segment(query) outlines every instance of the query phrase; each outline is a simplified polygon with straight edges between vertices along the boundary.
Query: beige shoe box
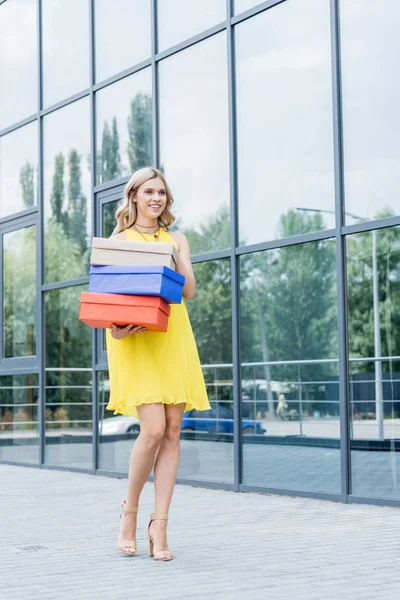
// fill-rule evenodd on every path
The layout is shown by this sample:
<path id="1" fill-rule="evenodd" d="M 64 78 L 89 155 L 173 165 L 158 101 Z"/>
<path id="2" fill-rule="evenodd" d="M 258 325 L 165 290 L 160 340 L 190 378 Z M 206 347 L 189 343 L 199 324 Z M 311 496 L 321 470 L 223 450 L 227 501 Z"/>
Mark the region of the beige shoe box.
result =
<path id="1" fill-rule="evenodd" d="M 108 238 L 100 238 L 94 237 L 92 242 L 91 265 L 114 266 L 121 265 L 166 266 L 175 270 L 178 257 L 178 252 L 176 247 L 172 244 L 161 242 L 142 242 L 127 240 Z"/>

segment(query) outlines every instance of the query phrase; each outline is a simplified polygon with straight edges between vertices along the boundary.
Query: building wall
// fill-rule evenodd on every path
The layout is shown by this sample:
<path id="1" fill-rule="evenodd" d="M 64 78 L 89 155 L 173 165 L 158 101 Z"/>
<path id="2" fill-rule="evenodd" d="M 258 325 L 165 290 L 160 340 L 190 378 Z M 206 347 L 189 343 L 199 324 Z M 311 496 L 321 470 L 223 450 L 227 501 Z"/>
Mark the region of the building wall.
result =
<path id="1" fill-rule="evenodd" d="M 188 415 L 184 423 L 179 480 L 246 491 L 252 489 L 314 495 L 346 501 L 363 499 L 399 503 L 398 442 L 400 431 L 400 170 L 398 65 L 400 8 L 395 0 L 387 0 L 384 7 L 372 0 L 272 0 L 259 4 L 251 0 L 70 0 L 8 0 L 0 3 L 0 255 L 1 262 L 0 411 L 0 461 L 127 474 L 129 453 L 139 425 L 134 420 L 122 422 L 107 411 L 109 380 L 102 332 L 94 332 L 78 320 L 80 292 L 87 290 L 91 237 L 110 235 L 126 181 L 135 169 L 151 164 L 162 168 L 172 188 L 177 227 L 188 235 L 199 290 L 189 309 L 213 411 Z"/>

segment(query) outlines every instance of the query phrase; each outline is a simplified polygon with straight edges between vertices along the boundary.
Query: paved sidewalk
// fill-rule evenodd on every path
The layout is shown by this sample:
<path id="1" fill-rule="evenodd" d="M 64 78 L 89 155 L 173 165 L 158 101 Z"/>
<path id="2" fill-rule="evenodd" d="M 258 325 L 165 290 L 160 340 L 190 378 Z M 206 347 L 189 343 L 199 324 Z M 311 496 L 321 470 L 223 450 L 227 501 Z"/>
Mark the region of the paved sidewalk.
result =
<path id="1" fill-rule="evenodd" d="M 120 501 L 125 497 L 127 480 L 75 473 L 0 465 L 0 600 L 139 600 L 149 598 L 153 600 L 247 599 L 342 600 L 387 600 L 400 598 L 400 508 L 342 504 L 308 499 L 238 493 L 177 485 L 170 512 L 169 542 L 175 558 L 169 563 L 156 562 L 148 557 L 145 530 L 149 513 L 153 507 L 153 484 L 147 483 L 142 494 L 138 523 L 138 555 L 128 558 L 116 550 Z"/>

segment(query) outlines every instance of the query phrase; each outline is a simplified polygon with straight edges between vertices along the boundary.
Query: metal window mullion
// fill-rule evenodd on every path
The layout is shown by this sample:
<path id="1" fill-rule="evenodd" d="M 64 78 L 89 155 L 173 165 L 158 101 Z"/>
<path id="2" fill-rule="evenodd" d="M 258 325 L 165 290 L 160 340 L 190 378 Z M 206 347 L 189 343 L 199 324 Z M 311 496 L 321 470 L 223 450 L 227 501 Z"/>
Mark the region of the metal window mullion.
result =
<path id="1" fill-rule="evenodd" d="M 89 96 L 90 106 L 90 134 L 91 156 L 91 191 L 90 195 L 91 211 L 91 233 L 89 240 L 96 234 L 97 213 L 96 196 L 94 191 L 97 175 L 96 171 L 97 165 L 96 157 L 97 153 L 96 132 L 96 120 L 94 88 L 96 75 L 95 70 L 95 5 L 94 0 L 88 0 L 89 4 L 89 47 L 90 59 L 89 63 L 90 67 L 90 92 Z M 92 370 L 92 470 L 95 475 L 98 465 L 98 396 L 97 392 L 98 380 L 95 368 L 97 360 L 98 344 L 98 337 L 96 329 L 92 328 L 92 360 L 91 364 Z"/>
<path id="2" fill-rule="evenodd" d="M 234 491 L 239 491 L 242 480 L 243 470 L 242 423 L 241 391 L 240 344 L 239 263 L 240 258 L 236 254 L 236 249 L 238 242 L 238 205 L 237 182 L 236 127 L 235 82 L 234 28 L 231 23 L 233 0 L 226 0 L 227 32 L 227 55 L 228 89 L 229 139 L 230 204 L 230 224 L 231 250 L 230 254 L 231 272 L 231 301 L 232 323 L 233 400 L 234 414 Z"/>
<path id="3" fill-rule="evenodd" d="M 42 48 L 42 0 L 38 0 L 38 94 L 38 211 L 37 234 L 37 272 L 36 277 L 37 281 L 36 298 L 37 306 L 36 308 L 38 317 L 37 322 L 37 355 L 39 363 L 39 408 L 38 412 L 39 426 L 39 465 L 42 466 L 45 462 L 45 347 L 45 316 L 44 312 L 45 304 L 45 295 L 41 288 L 45 281 L 44 272 L 44 222 L 43 171 L 44 167 L 43 158 L 43 118 L 41 114 L 43 99 L 43 71 Z"/>
<path id="4" fill-rule="evenodd" d="M 342 233 L 344 218 L 344 188 L 343 165 L 343 131 L 341 85 L 339 11 L 339 0 L 330 0 L 332 64 L 334 150 L 336 241 L 337 300 L 338 324 L 339 389 L 340 421 L 341 489 L 342 499 L 346 503 L 350 490 L 350 456 L 349 433 L 349 417 L 348 400 L 349 396 L 348 375 L 347 306 L 345 237 Z"/>
<path id="5" fill-rule="evenodd" d="M 158 36 L 157 15 L 158 13 L 157 0 L 151 0 L 151 58 L 152 80 L 152 133 L 153 163 L 159 169 L 160 154 L 159 133 L 159 79 L 158 64 L 156 61 L 156 55 L 158 48 Z"/>

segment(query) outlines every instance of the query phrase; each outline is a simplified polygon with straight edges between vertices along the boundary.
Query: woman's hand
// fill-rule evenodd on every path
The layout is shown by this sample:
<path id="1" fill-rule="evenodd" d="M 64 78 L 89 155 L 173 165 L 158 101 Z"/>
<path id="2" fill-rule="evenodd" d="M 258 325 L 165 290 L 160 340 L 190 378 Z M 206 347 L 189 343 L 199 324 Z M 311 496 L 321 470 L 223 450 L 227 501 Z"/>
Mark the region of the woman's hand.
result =
<path id="1" fill-rule="evenodd" d="M 147 328 L 141 327 L 143 326 L 128 325 L 124 327 L 119 326 L 113 323 L 110 329 L 111 336 L 115 339 L 122 339 L 128 336 L 136 333 L 145 332 Z"/>

